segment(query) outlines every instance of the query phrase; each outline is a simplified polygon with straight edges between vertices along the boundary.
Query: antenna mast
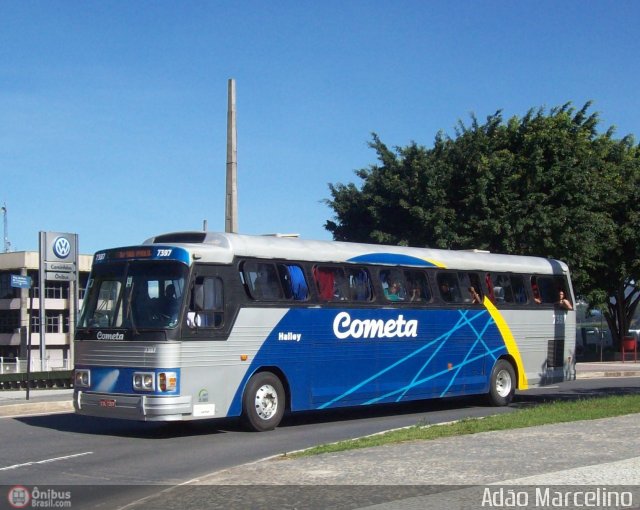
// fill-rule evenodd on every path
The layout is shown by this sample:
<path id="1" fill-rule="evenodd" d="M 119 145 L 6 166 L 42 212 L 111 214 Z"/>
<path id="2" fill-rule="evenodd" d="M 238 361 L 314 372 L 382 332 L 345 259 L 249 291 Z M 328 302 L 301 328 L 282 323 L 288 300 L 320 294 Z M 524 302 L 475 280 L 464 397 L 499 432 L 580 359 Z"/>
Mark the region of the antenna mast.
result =
<path id="1" fill-rule="evenodd" d="M 5 202 L 3 206 L 1 208 L 4 218 L 3 227 L 4 225 L 4 252 L 6 253 L 10 252 L 10 248 L 11 244 L 8 237 L 8 220 L 6 202 Z"/>

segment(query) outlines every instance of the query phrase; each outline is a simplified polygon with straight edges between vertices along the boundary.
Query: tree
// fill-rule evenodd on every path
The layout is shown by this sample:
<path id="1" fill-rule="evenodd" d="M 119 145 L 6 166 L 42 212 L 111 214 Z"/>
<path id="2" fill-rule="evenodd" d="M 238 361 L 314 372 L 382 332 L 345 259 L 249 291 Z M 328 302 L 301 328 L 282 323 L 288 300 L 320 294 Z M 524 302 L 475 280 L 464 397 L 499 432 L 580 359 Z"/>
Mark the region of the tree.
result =
<path id="1" fill-rule="evenodd" d="M 640 151 L 630 136 L 616 141 L 612 127 L 603 133 L 598 132 L 599 115 L 590 112 L 591 102 L 577 110 L 568 103 L 547 112 L 542 108 L 529 110 L 523 118 L 513 117 L 505 121 L 499 110 L 482 124 L 473 116 L 469 127 L 459 121 L 454 138 L 438 133 L 432 148 L 411 144 L 391 150 L 374 134 L 370 145 L 377 154 L 378 164 L 355 171 L 363 184 L 328 184 L 332 198 L 325 202 L 334 210 L 335 218 L 326 222 L 325 227 L 339 240 L 459 249 L 479 248 L 495 252 L 542 256 L 562 259 L 570 265 L 576 293 L 594 305 L 606 305 L 606 318 L 616 339 L 625 334 L 640 297 L 639 223 Z"/>

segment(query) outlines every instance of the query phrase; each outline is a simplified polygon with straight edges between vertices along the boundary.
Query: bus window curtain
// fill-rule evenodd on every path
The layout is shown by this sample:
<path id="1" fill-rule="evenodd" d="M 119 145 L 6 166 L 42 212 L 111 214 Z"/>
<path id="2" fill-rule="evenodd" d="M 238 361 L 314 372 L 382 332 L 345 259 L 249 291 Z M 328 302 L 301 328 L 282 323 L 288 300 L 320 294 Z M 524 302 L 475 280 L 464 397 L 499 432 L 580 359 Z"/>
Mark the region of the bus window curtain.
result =
<path id="1" fill-rule="evenodd" d="M 319 294 L 319 295 L 322 300 L 329 301 L 333 299 L 334 289 L 334 274 L 331 270 L 322 268 L 314 268 L 314 278 L 315 278 Z"/>
<path id="2" fill-rule="evenodd" d="M 289 265 L 288 268 L 291 279 L 291 287 L 292 295 L 294 300 L 303 301 L 307 299 L 309 293 L 307 284 L 302 270 L 299 266 L 295 265 Z"/>

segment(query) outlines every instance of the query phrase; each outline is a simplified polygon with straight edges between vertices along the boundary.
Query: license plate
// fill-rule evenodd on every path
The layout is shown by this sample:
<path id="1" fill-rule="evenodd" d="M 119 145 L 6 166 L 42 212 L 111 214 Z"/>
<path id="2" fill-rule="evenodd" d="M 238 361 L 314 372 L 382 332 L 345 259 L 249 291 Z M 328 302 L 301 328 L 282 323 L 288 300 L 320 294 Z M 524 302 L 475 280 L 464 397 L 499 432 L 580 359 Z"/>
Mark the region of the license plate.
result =
<path id="1" fill-rule="evenodd" d="M 112 399 L 101 399 L 99 402 L 100 407 L 116 407 L 116 400 Z"/>

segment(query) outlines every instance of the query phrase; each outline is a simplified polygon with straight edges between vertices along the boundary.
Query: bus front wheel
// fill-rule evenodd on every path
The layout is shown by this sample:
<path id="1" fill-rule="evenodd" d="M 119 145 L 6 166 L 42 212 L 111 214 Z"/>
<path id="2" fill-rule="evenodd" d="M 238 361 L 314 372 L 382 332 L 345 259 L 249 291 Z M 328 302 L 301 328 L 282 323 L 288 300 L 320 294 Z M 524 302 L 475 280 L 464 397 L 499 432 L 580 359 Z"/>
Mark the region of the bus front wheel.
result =
<path id="1" fill-rule="evenodd" d="M 510 404 L 514 397 L 516 384 L 515 372 L 513 366 L 507 360 L 501 359 L 495 363 L 492 371 L 490 381 L 490 390 L 488 396 L 491 405 L 498 406 L 505 406 Z"/>
<path id="2" fill-rule="evenodd" d="M 278 377 L 270 372 L 260 372 L 252 376 L 247 385 L 243 398 L 243 412 L 242 417 L 244 424 L 249 430 L 261 432 L 274 429 L 280 422 L 284 414 L 285 404 L 285 393 L 282 383 Z"/>

